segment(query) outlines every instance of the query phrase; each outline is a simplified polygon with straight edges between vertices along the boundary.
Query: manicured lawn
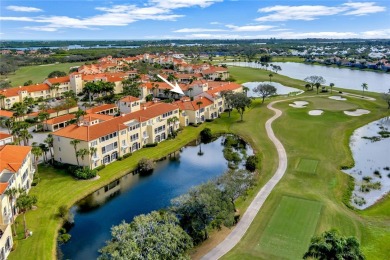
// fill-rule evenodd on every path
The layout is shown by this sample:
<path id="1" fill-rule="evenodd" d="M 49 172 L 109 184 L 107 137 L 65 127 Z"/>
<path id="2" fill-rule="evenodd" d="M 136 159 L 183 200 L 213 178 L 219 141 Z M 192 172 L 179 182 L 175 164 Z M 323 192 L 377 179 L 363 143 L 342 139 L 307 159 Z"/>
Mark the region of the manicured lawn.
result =
<path id="1" fill-rule="evenodd" d="M 316 173 L 317 166 L 318 164 L 318 160 L 306 159 L 300 159 L 299 163 L 296 169 L 298 172 L 311 173 Z"/>
<path id="2" fill-rule="evenodd" d="M 320 98 L 315 97 L 308 100 L 313 106 L 308 105 L 308 108 L 313 109 L 319 109 L 323 110 L 336 111 L 353 110 L 357 108 L 359 108 L 357 104 L 351 103 L 347 101 L 342 101 L 334 100 L 327 98 Z"/>
<path id="3" fill-rule="evenodd" d="M 68 73 L 70 69 L 70 67 L 83 65 L 85 63 L 77 62 L 75 63 L 66 63 L 52 64 L 42 65 L 26 66 L 19 69 L 13 74 L 7 75 L 7 77 L 1 76 L 1 79 L 7 79 L 11 81 L 11 86 L 16 87 L 22 85 L 23 87 L 23 83 L 29 80 L 32 80 L 34 84 L 37 83 L 42 83 L 52 71 L 58 70 Z"/>
<path id="4" fill-rule="evenodd" d="M 269 259 L 274 259 L 275 257 L 286 259 L 298 259 L 302 257 L 308 246 L 311 238 L 315 231 L 321 210 L 322 204 L 316 201 L 297 198 L 287 196 L 283 196 L 282 199 L 277 208 L 272 215 L 271 219 L 267 225 L 255 249 L 260 252 L 269 255 Z"/>

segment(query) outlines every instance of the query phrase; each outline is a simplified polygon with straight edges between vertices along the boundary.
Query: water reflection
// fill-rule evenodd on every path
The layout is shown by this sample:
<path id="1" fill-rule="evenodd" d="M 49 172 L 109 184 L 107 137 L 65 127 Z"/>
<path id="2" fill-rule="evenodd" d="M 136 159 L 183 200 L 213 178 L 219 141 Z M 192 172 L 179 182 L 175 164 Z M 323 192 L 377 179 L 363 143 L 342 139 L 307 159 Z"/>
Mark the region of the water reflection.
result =
<path id="1" fill-rule="evenodd" d="M 71 210 L 75 215 L 75 224 L 69 232 L 73 236 L 67 244 L 61 246 L 61 250 L 64 255 L 64 259 L 96 259 L 99 255 L 97 250 L 104 246 L 105 242 L 110 239 L 110 228 L 124 220 L 128 222 L 135 216 L 169 206 L 170 200 L 186 192 L 192 187 L 217 177 L 228 169 L 228 164 L 222 153 L 223 147 L 222 142 L 225 137 L 221 137 L 207 144 L 202 144 L 203 156 L 198 156 L 199 147 L 195 142 L 188 146 L 158 162 L 152 175 L 146 176 L 141 176 L 137 174 L 128 174 L 91 194 L 75 205 Z M 245 152 L 248 156 L 253 154 L 252 149 L 247 144 Z"/>
<path id="2" fill-rule="evenodd" d="M 353 135 L 351 136 L 350 145 L 355 163 L 355 166 L 351 169 L 343 171 L 355 177 L 355 187 L 352 199 L 352 204 L 359 209 L 363 209 L 372 205 L 390 191 L 390 138 L 383 137 L 379 134 L 390 131 L 390 118 L 384 118 L 370 123 L 354 131 Z"/>

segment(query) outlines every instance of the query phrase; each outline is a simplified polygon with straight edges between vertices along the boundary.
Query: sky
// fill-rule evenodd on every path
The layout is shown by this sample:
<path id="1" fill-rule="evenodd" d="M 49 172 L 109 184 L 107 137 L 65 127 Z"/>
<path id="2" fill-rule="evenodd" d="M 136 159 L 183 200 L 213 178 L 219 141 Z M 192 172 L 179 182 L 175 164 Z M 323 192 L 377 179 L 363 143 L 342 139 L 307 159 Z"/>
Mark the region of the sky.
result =
<path id="1" fill-rule="evenodd" d="M 128 1 L 116 0 L 109 1 L 97 0 L 1 0 L 0 9 L 0 39 L 5 40 L 135 40 L 170 39 L 261 39 L 276 38 L 285 39 L 308 38 L 362 38 L 366 39 L 385 38 L 390 39 L 390 0 L 371 1 L 307 0 L 286 0 L 282 1 L 272 0 L 161 0 L 132 0 Z"/>

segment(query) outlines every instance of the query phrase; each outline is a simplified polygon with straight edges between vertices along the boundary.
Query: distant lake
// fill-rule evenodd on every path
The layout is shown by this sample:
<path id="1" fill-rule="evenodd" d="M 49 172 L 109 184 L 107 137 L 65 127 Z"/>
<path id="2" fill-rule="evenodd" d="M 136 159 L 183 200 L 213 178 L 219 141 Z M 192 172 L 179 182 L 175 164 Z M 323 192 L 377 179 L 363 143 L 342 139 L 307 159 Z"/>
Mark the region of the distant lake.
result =
<path id="1" fill-rule="evenodd" d="M 253 92 L 253 89 L 260 84 L 270 84 L 274 86 L 277 90 L 277 95 L 289 95 L 290 93 L 301 94 L 303 91 L 299 89 L 285 86 L 279 83 L 275 82 L 271 82 L 267 81 L 268 82 L 248 82 L 241 84 L 244 86 L 249 88 L 248 95 L 250 97 L 260 97 L 260 95 Z"/>
<path id="2" fill-rule="evenodd" d="M 308 76 L 315 75 L 322 76 L 326 81 L 325 85 L 329 85 L 330 83 L 334 83 L 336 88 L 337 87 L 348 89 L 362 90 L 362 83 L 368 83 L 368 91 L 381 93 L 386 92 L 390 89 L 390 74 L 386 73 L 380 73 L 368 71 L 355 70 L 347 68 L 337 68 L 324 66 L 290 62 L 271 62 L 272 64 L 280 66 L 283 69 L 277 73 L 293 78 L 303 80 Z M 252 62 L 236 62 L 227 64 L 230 65 L 250 67 L 257 68 L 261 68 L 260 64 Z"/>

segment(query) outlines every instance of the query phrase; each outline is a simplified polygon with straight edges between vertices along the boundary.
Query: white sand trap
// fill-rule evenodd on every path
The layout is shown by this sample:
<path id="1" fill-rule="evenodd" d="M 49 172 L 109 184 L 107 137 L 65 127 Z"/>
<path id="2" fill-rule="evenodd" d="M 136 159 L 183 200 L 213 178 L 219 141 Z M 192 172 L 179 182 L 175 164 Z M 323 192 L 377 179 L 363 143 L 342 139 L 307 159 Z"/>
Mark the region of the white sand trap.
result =
<path id="1" fill-rule="evenodd" d="M 369 114 L 371 112 L 368 110 L 362 109 L 358 109 L 354 111 L 344 111 L 344 114 L 351 116 L 360 116 L 365 114 Z"/>
<path id="2" fill-rule="evenodd" d="M 293 104 L 289 104 L 289 106 L 296 108 L 302 108 L 307 107 L 305 106 L 309 103 L 306 101 L 294 101 Z"/>
<path id="3" fill-rule="evenodd" d="M 316 116 L 322 115 L 324 111 L 322 110 L 312 110 L 308 112 L 309 115 Z"/>
<path id="4" fill-rule="evenodd" d="M 343 101 L 348 100 L 346 98 L 339 96 L 330 96 L 329 99 L 338 100 Z"/>

